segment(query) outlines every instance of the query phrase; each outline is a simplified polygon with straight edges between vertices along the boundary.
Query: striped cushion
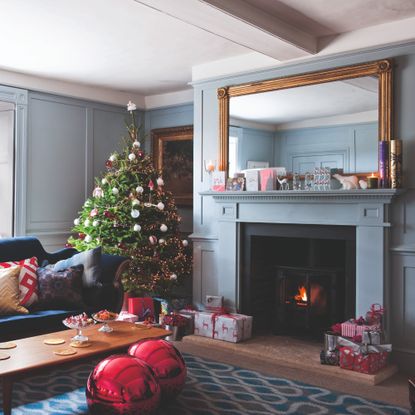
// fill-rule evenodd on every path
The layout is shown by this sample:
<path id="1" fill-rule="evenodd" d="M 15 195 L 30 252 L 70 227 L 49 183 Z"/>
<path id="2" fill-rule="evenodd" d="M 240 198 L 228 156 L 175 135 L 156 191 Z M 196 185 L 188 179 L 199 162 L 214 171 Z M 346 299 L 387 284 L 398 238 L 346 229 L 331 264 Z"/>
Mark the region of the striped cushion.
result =
<path id="1" fill-rule="evenodd" d="M 6 269 L 0 269 L 0 314 L 6 315 L 10 314 L 23 313 L 28 313 L 28 310 L 20 305 L 19 304 L 19 274 L 21 271 L 21 266 L 14 266 Z"/>
<path id="2" fill-rule="evenodd" d="M 0 268 L 9 268 L 18 265 L 21 267 L 19 278 L 19 290 L 20 292 L 19 297 L 20 301 L 20 305 L 27 307 L 33 305 L 38 299 L 38 289 L 37 276 L 36 271 L 38 267 L 38 262 L 36 257 L 30 258 L 18 261 L 0 262 Z"/>

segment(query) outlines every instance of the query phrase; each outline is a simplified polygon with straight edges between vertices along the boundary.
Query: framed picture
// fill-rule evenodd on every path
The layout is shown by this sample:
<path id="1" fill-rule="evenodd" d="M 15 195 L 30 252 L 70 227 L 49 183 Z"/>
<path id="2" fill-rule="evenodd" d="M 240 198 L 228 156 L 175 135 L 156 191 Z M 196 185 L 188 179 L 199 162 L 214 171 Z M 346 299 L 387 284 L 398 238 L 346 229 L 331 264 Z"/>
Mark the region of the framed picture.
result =
<path id="1" fill-rule="evenodd" d="M 260 168 L 268 168 L 269 166 L 269 162 L 265 161 L 249 161 L 248 159 L 247 164 L 247 169 Z"/>
<path id="2" fill-rule="evenodd" d="M 161 170 L 163 179 L 165 183 L 165 189 L 173 193 L 176 205 L 181 206 L 192 206 L 193 202 L 193 126 L 184 126 L 180 127 L 156 129 L 151 131 L 152 143 L 152 151 L 155 168 Z"/>
<path id="3" fill-rule="evenodd" d="M 231 191 L 243 191 L 245 186 L 245 179 L 242 177 L 238 177 L 236 178 L 228 178 L 226 188 L 226 190 Z"/>

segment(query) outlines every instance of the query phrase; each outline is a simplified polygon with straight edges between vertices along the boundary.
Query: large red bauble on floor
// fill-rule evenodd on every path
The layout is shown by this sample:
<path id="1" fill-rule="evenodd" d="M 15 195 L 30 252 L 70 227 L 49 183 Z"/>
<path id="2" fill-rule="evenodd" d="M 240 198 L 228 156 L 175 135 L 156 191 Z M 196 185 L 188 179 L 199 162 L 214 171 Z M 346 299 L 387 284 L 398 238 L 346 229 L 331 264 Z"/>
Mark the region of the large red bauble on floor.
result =
<path id="1" fill-rule="evenodd" d="M 186 366 L 183 358 L 178 350 L 170 343 L 164 340 L 152 340 L 151 339 L 141 341 L 131 346 L 128 351 L 129 354 L 143 360 L 151 366 L 161 387 L 162 395 L 162 399 L 168 399 L 175 398 L 181 391 L 185 383 L 187 372 Z"/>
<path id="2" fill-rule="evenodd" d="M 161 391 L 158 383 L 150 366 L 140 359 L 127 355 L 112 355 L 99 363 L 91 373 L 87 382 L 86 393 L 87 403 L 91 415 L 119 415 L 124 414 L 149 415 L 154 413 L 157 409 L 160 403 Z"/>

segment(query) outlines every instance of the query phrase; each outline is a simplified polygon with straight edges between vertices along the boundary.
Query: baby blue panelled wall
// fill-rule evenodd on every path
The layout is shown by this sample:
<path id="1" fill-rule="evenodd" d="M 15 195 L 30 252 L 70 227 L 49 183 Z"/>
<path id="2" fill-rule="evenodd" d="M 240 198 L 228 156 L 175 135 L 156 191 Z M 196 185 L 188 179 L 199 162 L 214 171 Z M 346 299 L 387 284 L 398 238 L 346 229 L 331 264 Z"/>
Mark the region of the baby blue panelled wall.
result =
<path id="1" fill-rule="evenodd" d="M 85 200 L 91 193 L 94 186 L 94 178 L 100 175 L 105 169 L 105 162 L 111 153 L 124 147 L 122 137 L 126 135 L 125 121 L 127 113 L 125 108 L 48 94 L 24 90 L 0 85 L 0 100 L 16 103 L 16 211 L 16 235 L 36 235 L 41 239 L 44 246 L 49 250 L 60 249 L 65 242 L 73 225 L 73 221 Z M 191 125 L 193 121 L 193 105 L 150 110 L 145 116 L 143 111 L 138 111 L 138 123 L 142 125 L 148 132 L 154 128 L 169 127 L 181 125 Z M 192 229 L 192 212 L 188 210 L 183 212 L 183 231 L 190 233 Z M 149 138 L 145 144 L 147 151 L 151 151 Z M 148 125 L 144 126 L 145 117 Z"/>
<path id="2" fill-rule="evenodd" d="M 29 91 L 27 136 L 26 215 L 22 234 L 37 235 L 48 249 L 61 248 L 73 225 L 73 221 L 85 200 L 91 194 L 94 184 L 94 177 L 104 170 L 105 162 L 113 151 L 121 148 L 121 138 L 125 133 L 124 119 L 127 113 L 123 108 Z"/>
<path id="3" fill-rule="evenodd" d="M 172 127 L 193 125 L 193 104 L 188 104 L 184 105 L 181 105 L 169 107 L 150 110 L 145 112 L 145 147 L 147 151 L 151 151 L 151 130 L 161 128 L 167 128 Z M 192 208 L 186 207 L 180 207 L 178 210 L 182 220 L 180 228 L 182 232 L 189 234 L 192 232 L 193 226 L 192 213 Z"/>
<path id="4" fill-rule="evenodd" d="M 233 289 L 236 297 L 237 286 L 231 287 L 232 275 L 227 282 L 217 279 L 219 264 L 238 260 L 238 255 L 234 258 L 222 258 L 218 248 L 218 237 L 220 230 L 217 222 L 218 214 L 218 206 L 210 196 L 204 196 L 199 193 L 208 189 L 209 178 L 203 168 L 203 160 L 218 158 L 218 127 L 219 120 L 217 94 L 217 88 L 230 85 L 252 82 L 388 58 L 394 58 L 394 136 L 403 140 L 404 187 L 406 192 L 393 201 L 392 209 L 391 245 L 384 248 L 390 250 L 391 261 L 386 266 L 387 278 L 385 282 L 385 292 L 390 299 L 391 306 L 386 315 L 390 324 L 395 358 L 404 368 L 415 370 L 415 164 L 413 160 L 415 151 L 415 44 L 380 48 L 374 50 L 333 57 L 317 58 L 306 62 L 286 65 L 273 69 L 198 83 L 194 84 L 194 164 L 194 269 L 193 292 L 195 301 L 203 301 L 205 294 L 220 295 Z M 231 242 L 238 247 L 238 240 Z"/>

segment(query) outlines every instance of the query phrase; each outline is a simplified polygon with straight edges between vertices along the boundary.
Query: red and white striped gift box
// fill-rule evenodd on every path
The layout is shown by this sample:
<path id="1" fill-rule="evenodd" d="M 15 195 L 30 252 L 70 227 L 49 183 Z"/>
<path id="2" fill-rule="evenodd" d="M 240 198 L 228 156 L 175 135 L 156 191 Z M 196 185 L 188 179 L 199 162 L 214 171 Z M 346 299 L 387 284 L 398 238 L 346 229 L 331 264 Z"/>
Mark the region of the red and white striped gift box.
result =
<path id="1" fill-rule="evenodd" d="M 356 322 L 349 321 L 341 323 L 341 335 L 344 337 L 348 337 L 352 338 L 359 335 L 362 336 L 364 331 L 378 331 L 380 330 L 380 326 L 379 324 L 371 325 L 358 325 Z"/>

